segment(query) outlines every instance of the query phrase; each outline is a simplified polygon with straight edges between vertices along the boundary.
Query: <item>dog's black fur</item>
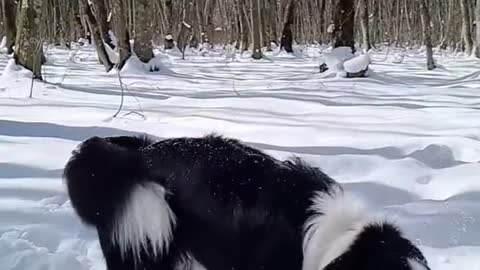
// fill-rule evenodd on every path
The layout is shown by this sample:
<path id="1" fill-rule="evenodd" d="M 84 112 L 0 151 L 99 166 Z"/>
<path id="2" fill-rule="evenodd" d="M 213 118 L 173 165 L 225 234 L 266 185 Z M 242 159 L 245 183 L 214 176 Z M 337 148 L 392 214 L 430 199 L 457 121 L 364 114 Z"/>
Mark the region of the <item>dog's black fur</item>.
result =
<path id="1" fill-rule="evenodd" d="M 109 270 L 153 269 L 172 270 L 181 262 L 189 263 L 193 258 L 209 270 L 301 270 L 303 258 L 302 246 L 305 222 L 315 214 L 310 210 L 314 194 L 323 193 L 327 194 L 336 186 L 336 182 L 316 168 L 309 166 L 298 158 L 285 161 L 279 161 L 256 149 L 247 146 L 236 140 L 212 135 L 201 138 L 177 138 L 154 142 L 145 137 L 114 137 L 104 138 L 94 137 L 82 143 L 67 164 L 64 173 L 70 198 L 75 211 L 84 222 L 96 227 L 107 265 Z M 116 217 L 123 211 L 134 187 L 150 182 L 159 183 L 166 191 L 165 198 L 177 219 L 173 227 L 173 237 L 168 249 L 154 257 L 147 247 L 143 249 L 138 260 L 131 254 L 123 254 L 111 238 Z M 397 231 L 388 230 L 388 223 L 365 229 L 348 251 L 328 265 L 324 270 L 413 270 L 407 265 L 395 265 L 401 259 L 386 257 L 382 259 L 382 254 L 407 258 L 413 252 L 418 260 L 425 261 L 420 252 Z M 380 268 L 376 263 L 379 259 L 383 262 Z M 389 245 L 379 247 L 378 241 Z M 156 215 L 153 207 L 150 214 Z"/>

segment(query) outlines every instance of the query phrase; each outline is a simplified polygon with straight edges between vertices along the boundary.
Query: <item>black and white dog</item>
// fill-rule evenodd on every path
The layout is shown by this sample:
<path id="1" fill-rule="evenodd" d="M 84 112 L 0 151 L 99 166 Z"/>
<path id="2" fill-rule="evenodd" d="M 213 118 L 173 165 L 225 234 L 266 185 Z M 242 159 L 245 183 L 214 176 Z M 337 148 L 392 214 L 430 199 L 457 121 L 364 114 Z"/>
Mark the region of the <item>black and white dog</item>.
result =
<path id="1" fill-rule="evenodd" d="M 108 270 L 172 270 L 198 263 L 210 270 L 428 270 L 427 262 L 420 251 L 404 237 L 396 226 L 382 219 L 372 218 L 358 202 L 345 195 L 337 183 L 318 169 L 309 166 L 299 159 L 279 161 L 264 153 L 234 140 L 212 135 L 200 138 L 177 138 L 154 142 L 147 138 L 137 137 L 94 137 L 82 143 L 67 163 L 64 174 L 73 207 L 82 220 L 97 229 Z"/>

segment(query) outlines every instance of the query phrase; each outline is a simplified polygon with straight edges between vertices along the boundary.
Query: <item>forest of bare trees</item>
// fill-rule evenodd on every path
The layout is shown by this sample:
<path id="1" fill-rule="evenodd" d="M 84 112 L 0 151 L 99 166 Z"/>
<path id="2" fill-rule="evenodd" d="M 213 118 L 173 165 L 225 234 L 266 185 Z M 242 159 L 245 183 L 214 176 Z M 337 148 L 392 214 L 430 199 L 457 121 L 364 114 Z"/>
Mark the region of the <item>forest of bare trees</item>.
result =
<path id="1" fill-rule="evenodd" d="M 241 50 L 252 50 L 254 59 L 262 58 L 262 48 L 271 49 L 273 43 L 292 53 L 292 44 L 331 44 L 335 46 L 349 46 L 354 50 L 366 50 L 380 45 L 403 47 L 425 45 L 430 53 L 435 48 L 460 51 L 480 57 L 480 32 L 475 23 L 480 17 L 480 0 L 266 0 L 16 0 L 1 0 L 2 5 L 0 35 L 6 37 L 6 45 L 10 53 L 14 52 L 16 62 L 35 72 L 36 77 L 41 79 L 41 64 L 44 60 L 41 44 L 53 44 L 67 46 L 81 38 L 88 38 L 95 44 L 100 61 L 107 71 L 116 66 L 108 56 L 107 50 L 118 46 L 119 59 L 116 67 L 121 68 L 133 52 L 141 61 L 148 62 L 153 56 L 152 46 L 176 47 L 183 52 L 187 46 L 196 47 L 203 43 L 222 45 L 230 44 Z M 434 67 L 433 58 L 428 66 L 430 70 Z"/>

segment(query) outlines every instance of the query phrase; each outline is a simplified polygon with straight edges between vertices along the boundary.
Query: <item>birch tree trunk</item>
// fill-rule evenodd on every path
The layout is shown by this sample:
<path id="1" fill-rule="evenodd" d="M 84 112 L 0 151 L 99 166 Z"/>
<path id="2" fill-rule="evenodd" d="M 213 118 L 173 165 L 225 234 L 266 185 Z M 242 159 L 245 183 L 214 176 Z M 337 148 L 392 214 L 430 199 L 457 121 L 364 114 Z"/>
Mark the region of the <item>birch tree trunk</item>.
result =
<path id="1" fill-rule="evenodd" d="M 41 14 L 42 0 L 22 0 L 20 3 L 21 9 L 18 20 L 18 26 L 17 24 L 14 58 L 17 64 L 33 72 L 33 77 L 42 81 L 42 71 L 41 71 L 43 55 L 43 42 L 41 38 L 41 31 L 40 27 L 41 23 Z"/>
<path id="2" fill-rule="evenodd" d="M 152 12 L 151 13 L 152 8 L 150 5 L 150 0 L 136 0 L 135 19 L 135 38 L 133 50 L 137 56 L 142 62 L 147 63 L 151 60 L 154 56 L 152 48 L 152 30 L 151 26 Z"/>

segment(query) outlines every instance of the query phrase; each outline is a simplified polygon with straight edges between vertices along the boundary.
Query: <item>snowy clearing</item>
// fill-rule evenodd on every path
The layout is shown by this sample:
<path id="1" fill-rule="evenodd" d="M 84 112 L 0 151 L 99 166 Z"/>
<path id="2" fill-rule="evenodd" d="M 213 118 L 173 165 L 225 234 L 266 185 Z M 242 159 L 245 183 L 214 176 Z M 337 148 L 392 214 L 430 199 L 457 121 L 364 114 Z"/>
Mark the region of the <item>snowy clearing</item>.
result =
<path id="1" fill-rule="evenodd" d="M 122 72 L 121 76 L 126 88 L 125 106 L 117 118 L 113 118 L 122 95 L 116 72 L 106 73 L 96 60 L 96 54 L 92 46 L 69 51 L 56 48 L 48 48 L 44 77 L 50 83 L 34 83 L 32 99 L 28 98 L 31 85 L 28 73 L 15 71 L 4 53 L 0 54 L 0 69 L 4 74 L 0 78 L 0 266 L 7 270 L 96 270 L 105 269 L 95 231 L 82 225 L 72 211 L 61 179 L 62 169 L 71 152 L 79 142 L 93 135 L 100 136 L 145 133 L 161 138 L 176 136 L 197 136 L 215 132 L 238 138 L 279 158 L 285 158 L 294 154 L 303 157 L 345 185 L 347 190 L 360 194 L 376 209 L 387 212 L 389 217 L 399 223 L 424 252 L 433 270 L 480 270 L 480 93 L 480 61 L 439 52 L 434 56 L 442 68 L 426 72 L 423 51 L 410 50 L 402 54 L 402 64 L 394 53 L 372 52 L 369 77 L 356 79 L 324 78 L 317 71 L 323 56 L 323 49 L 310 47 L 293 54 L 268 54 L 269 60 L 254 61 L 247 55 L 223 56 L 220 50 L 214 50 L 203 56 L 187 53 L 184 61 L 176 51 L 158 56 L 160 71 L 152 73 L 140 72 Z"/>

